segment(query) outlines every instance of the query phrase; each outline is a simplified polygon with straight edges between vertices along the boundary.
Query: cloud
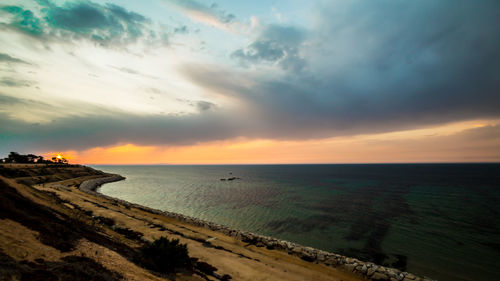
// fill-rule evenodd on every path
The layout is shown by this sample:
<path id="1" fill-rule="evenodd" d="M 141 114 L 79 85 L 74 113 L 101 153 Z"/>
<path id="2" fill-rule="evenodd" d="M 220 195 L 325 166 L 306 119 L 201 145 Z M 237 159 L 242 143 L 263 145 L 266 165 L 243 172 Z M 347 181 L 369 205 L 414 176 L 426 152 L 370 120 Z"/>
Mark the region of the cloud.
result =
<path id="1" fill-rule="evenodd" d="M 30 35 L 37 36 L 44 34 L 43 27 L 42 28 L 43 22 L 39 18 L 35 16 L 33 12 L 29 10 L 26 10 L 19 6 L 10 5 L 8 6 L 0 6 L 0 10 L 12 16 L 12 21 L 8 24 L 2 23 L 2 25 L 6 25 L 11 27 L 22 32 Z"/>
<path id="2" fill-rule="evenodd" d="M 220 9 L 218 5 L 214 3 L 209 6 L 194 0 L 166 0 L 166 2 L 173 4 L 181 8 L 187 12 L 190 17 L 194 19 L 207 25 L 213 26 L 218 28 L 227 29 L 229 25 L 230 25 L 236 22 L 236 18 L 234 14 L 229 13 L 224 10 Z"/>
<path id="3" fill-rule="evenodd" d="M 123 164 L 156 163 L 187 164 L 225 164 L 254 163 L 258 164 L 269 163 L 373 163 L 388 162 L 392 163 L 413 162 L 469 162 L 479 161 L 498 162 L 500 158 L 500 126 L 484 126 L 479 128 L 465 129 L 471 127 L 469 122 L 447 126 L 409 132 L 402 132 L 377 135 L 372 135 L 304 141 L 285 141 L 236 139 L 202 143 L 184 146 L 141 146 L 130 144 L 94 148 L 83 151 L 63 151 L 62 155 L 69 156 L 70 162 L 83 163 Z M 450 130 L 454 131 L 443 134 L 437 134 L 431 137 L 425 136 L 425 132 L 435 130 L 439 132 Z"/>
<path id="4" fill-rule="evenodd" d="M 0 54 L 0 62 L 3 62 L 17 64 L 23 64 L 30 65 L 30 63 L 26 62 L 26 61 L 13 57 L 7 54 L 1 53 Z"/>
<path id="5" fill-rule="evenodd" d="M 141 74 L 137 71 L 129 68 L 123 67 L 109 66 L 111 67 L 122 72 L 129 74 L 134 74 L 136 75 Z"/>
<path id="6" fill-rule="evenodd" d="M 13 97 L 0 94 L 0 103 L 3 105 L 10 105 L 8 106 L 19 103 L 19 99 Z"/>
<path id="7" fill-rule="evenodd" d="M 496 124 L 462 130 L 462 131 L 447 135 L 439 135 L 422 138 L 394 139 L 386 139 L 366 140 L 359 143 L 358 152 L 352 150 L 352 154 L 358 154 L 358 161 L 366 161 L 371 158 L 370 162 L 435 162 L 498 162 L 500 159 L 500 125 Z M 346 146 L 346 150 L 351 149 Z M 351 157 L 346 155 L 345 158 Z"/>
<path id="8" fill-rule="evenodd" d="M 110 65 L 109 67 L 110 67 L 124 73 L 129 74 L 141 76 L 147 78 L 153 79 L 157 79 L 159 78 L 151 75 L 145 74 L 141 72 L 130 68 L 124 67 L 119 67 Z"/>
<path id="9" fill-rule="evenodd" d="M 300 52 L 301 45 L 304 41 L 305 37 L 305 33 L 297 28 L 289 26 L 269 25 L 261 33 L 255 41 L 245 48 L 234 51 L 231 55 L 231 57 L 238 60 L 244 65 L 251 64 L 266 63 L 277 64 L 285 70 L 300 71 L 304 66 L 305 61 Z"/>
<path id="10" fill-rule="evenodd" d="M 31 87 L 34 83 L 33 81 L 23 80 L 12 78 L 6 77 L 4 77 L 0 79 L 0 86 L 15 87 Z"/>
<path id="11" fill-rule="evenodd" d="M 140 144 L 157 144 L 161 143 L 169 145 L 193 144 L 198 142 L 231 138 L 236 131 L 239 121 L 237 117 L 232 120 L 211 110 L 204 110 L 201 114 L 179 115 L 171 115 L 163 116 L 159 115 L 143 116 L 124 113 L 111 115 L 105 114 L 86 116 L 69 116 L 56 119 L 48 123 L 32 124 L 11 118 L 0 112 L 0 119 L 2 123 L 2 134 L 0 140 L 1 146 L 21 150 L 28 148 L 44 150 L 56 149 L 81 149 L 98 146 L 104 146 L 124 142 L 128 142 Z"/>
<path id="12" fill-rule="evenodd" d="M 295 33 L 278 29 L 272 36 L 261 35 L 250 46 L 235 51 L 232 57 L 258 67 L 263 63 L 281 63 L 287 48 L 295 48 L 300 57 L 292 57 L 303 61 L 300 75 L 293 75 L 296 68 L 283 68 L 289 72 L 279 76 L 262 71 L 240 74 L 244 76 L 253 75 L 250 79 L 255 83 L 250 87 L 239 87 L 230 81 L 234 77 L 222 76 L 222 71 L 204 68 L 186 69 L 186 73 L 196 83 L 218 92 L 227 92 L 253 106 L 266 120 L 266 126 L 276 128 L 280 135 L 301 137 L 392 131 L 468 119 L 500 117 L 500 78 L 500 41 L 495 34 L 500 34 L 500 19 L 497 15 L 500 5 L 498 1 L 487 1 L 478 6 L 466 1 L 460 1 L 453 4 L 431 1 L 418 1 L 401 5 L 393 1 L 383 1 L 377 4 L 364 1 L 333 1 L 322 5 L 316 13 L 316 25 L 309 30 L 305 41 Z"/>
<path id="13" fill-rule="evenodd" d="M 1 119 L 9 120 L 5 122 L 6 128 L 0 131 L 0 136 L 8 131 L 7 124 L 23 124 L 27 128 L 33 124 L 49 123 L 56 119 L 66 116 L 79 116 L 81 117 L 90 115 L 93 112 L 101 112 L 103 117 L 117 113 L 109 108 L 102 106 L 98 106 L 82 102 L 78 102 L 65 98 L 51 99 L 42 95 L 34 95 L 31 97 L 18 97 L 0 92 L 0 113 L 3 114 Z M 22 131 L 23 127 L 15 128 Z"/>
<path id="14" fill-rule="evenodd" d="M 206 111 L 216 107 L 217 106 L 213 103 L 205 101 L 199 101 L 196 103 L 196 107 L 197 107 L 199 111 Z"/>
<path id="15" fill-rule="evenodd" d="M 143 16 L 134 12 L 130 12 L 119 6 L 112 4 L 101 5 L 90 2 L 78 2 L 74 3 L 66 3 L 60 7 L 51 5 L 47 11 L 46 20 L 49 25 L 60 30 L 66 30 L 76 35 L 91 39 L 98 42 L 107 43 L 115 41 L 122 42 L 134 41 L 139 37 L 143 36 L 143 30 L 148 22 L 150 21 Z"/>
<path id="16" fill-rule="evenodd" d="M 164 158 L 152 156 L 153 161 L 161 162 L 169 159 L 186 163 L 220 160 L 229 161 L 252 161 L 256 163 L 270 162 L 275 163 L 285 161 L 281 156 L 290 154 L 288 160 L 292 162 L 328 162 L 382 162 L 461 161 L 498 161 L 500 154 L 500 125 L 491 125 L 460 131 L 450 134 L 427 137 L 402 137 L 364 136 L 352 139 L 346 138 L 292 142 L 288 141 L 283 142 L 265 141 L 248 142 L 247 138 L 242 140 L 234 137 L 248 129 L 239 119 L 235 121 L 207 112 L 200 115 L 168 116 L 135 116 L 128 114 L 107 115 L 87 117 L 77 116 L 67 117 L 63 120 L 40 124 L 31 124 L 6 118 L 0 113 L 3 132 L 0 136 L 0 153 L 6 154 L 10 151 L 24 151 L 75 150 L 80 151 L 96 147 L 106 147 L 122 144 L 133 143 L 139 146 L 157 146 L 163 149 L 170 148 L 174 150 L 164 154 Z M 218 151 L 213 159 L 200 158 L 200 152 L 207 143 L 209 151 Z M 233 148 L 213 141 L 236 140 L 240 144 Z M 176 157 L 175 150 L 183 147 L 194 152 Z M 235 159 L 235 155 L 248 157 Z M 128 163 L 134 163 L 137 159 L 130 159 Z M 234 119 L 242 118 L 235 113 Z M 107 159 L 103 161 L 116 161 Z"/>
<path id="17" fill-rule="evenodd" d="M 188 27 L 186 25 L 182 25 L 182 26 L 174 28 L 174 33 L 186 34 L 189 33 Z"/>
<path id="18" fill-rule="evenodd" d="M 20 6 L 2 6 L 0 9 L 6 13 L 11 15 L 12 19 L 7 23 L 3 23 L 3 25 L 41 39 L 55 38 L 66 41 L 70 38 L 73 39 L 84 39 L 92 41 L 105 46 L 118 46 L 135 42 L 140 38 L 151 40 L 155 38 L 166 42 L 164 34 L 153 30 L 149 19 L 137 13 L 127 10 L 120 6 L 113 4 L 109 4 L 102 5 L 89 1 L 67 2 L 60 6 L 58 6 L 50 1 L 37 0 L 40 7 L 40 15 L 35 15 L 33 11 L 24 8 Z"/>

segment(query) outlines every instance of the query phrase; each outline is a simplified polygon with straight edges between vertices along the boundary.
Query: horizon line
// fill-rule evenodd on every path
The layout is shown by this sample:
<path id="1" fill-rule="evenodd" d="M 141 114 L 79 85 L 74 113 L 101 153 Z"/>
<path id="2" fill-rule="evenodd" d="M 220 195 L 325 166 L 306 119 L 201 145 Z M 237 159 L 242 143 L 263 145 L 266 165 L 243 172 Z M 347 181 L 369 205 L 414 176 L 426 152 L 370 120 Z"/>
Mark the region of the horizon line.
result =
<path id="1" fill-rule="evenodd" d="M 76 165 L 102 165 L 125 166 L 211 166 L 234 165 L 391 165 L 418 164 L 500 164 L 500 161 L 482 161 L 460 162 L 448 162 L 442 161 L 444 162 L 348 162 L 326 163 L 200 163 L 186 163 L 182 164 L 170 163 L 150 163 L 146 164 L 130 163 L 124 164 L 102 163 L 70 163 Z"/>

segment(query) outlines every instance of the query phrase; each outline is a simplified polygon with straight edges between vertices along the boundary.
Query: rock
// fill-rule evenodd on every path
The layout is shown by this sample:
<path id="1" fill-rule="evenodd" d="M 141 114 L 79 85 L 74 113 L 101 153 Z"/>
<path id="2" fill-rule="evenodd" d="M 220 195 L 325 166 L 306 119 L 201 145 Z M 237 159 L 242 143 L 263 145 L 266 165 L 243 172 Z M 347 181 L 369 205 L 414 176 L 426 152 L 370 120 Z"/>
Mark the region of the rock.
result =
<path id="1" fill-rule="evenodd" d="M 303 249 L 303 254 L 311 259 L 315 260 L 316 258 L 316 254 L 314 250 L 308 247 L 304 248 Z"/>
<path id="2" fill-rule="evenodd" d="M 380 266 L 377 270 L 377 272 L 384 273 L 386 273 L 386 268 L 382 266 Z"/>
<path id="3" fill-rule="evenodd" d="M 363 273 L 366 273 L 368 269 L 366 265 L 364 265 L 362 266 L 360 271 Z"/>
<path id="4" fill-rule="evenodd" d="M 371 277 L 371 279 L 375 281 L 378 280 L 382 281 L 385 280 L 390 280 L 388 276 L 386 274 L 378 272 L 375 272 Z"/>
<path id="5" fill-rule="evenodd" d="M 367 275 L 370 276 L 375 273 L 375 270 L 373 268 L 369 268 L 367 271 Z"/>
<path id="6" fill-rule="evenodd" d="M 414 274 L 410 273 L 408 273 L 405 278 L 407 278 L 411 280 L 415 280 L 416 278 L 416 276 Z"/>
<path id="7" fill-rule="evenodd" d="M 338 260 L 333 256 L 330 256 L 326 258 L 325 263 L 325 264 L 330 265 L 336 265 L 338 264 Z"/>
<path id="8" fill-rule="evenodd" d="M 260 242 L 258 242 L 254 245 L 257 247 L 265 247 L 265 243 L 264 245 L 263 243 L 259 241 Z"/>
<path id="9" fill-rule="evenodd" d="M 345 264 L 344 267 L 347 271 L 352 272 L 354 271 L 355 267 L 355 265 L 353 264 Z"/>
<path id="10" fill-rule="evenodd" d="M 307 254 L 303 254 L 300 258 L 305 261 L 309 262 L 313 262 L 314 261 L 314 257 L 311 256 Z"/>
<path id="11" fill-rule="evenodd" d="M 394 270 L 390 269 L 385 273 L 388 275 L 388 276 L 397 280 L 398 276 L 398 275 Z"/>
<path id="12" fill-rule="evenodd" d="M 301 247 L 294 247 L 293 249 L 292 247 L 292 251 L 295 255 L 299 255 L 303 253 L 301 252 L 303 252 Z"/>

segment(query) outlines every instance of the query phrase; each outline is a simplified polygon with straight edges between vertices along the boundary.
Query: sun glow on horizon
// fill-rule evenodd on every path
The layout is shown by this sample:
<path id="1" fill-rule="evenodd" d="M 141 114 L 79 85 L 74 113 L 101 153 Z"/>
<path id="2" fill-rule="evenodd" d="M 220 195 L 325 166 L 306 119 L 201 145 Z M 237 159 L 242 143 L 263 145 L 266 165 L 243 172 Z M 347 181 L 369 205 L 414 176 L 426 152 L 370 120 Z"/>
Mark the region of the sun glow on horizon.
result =
<path id="1" fill-rule="evenodd" d="M 492 155 L 489 148 L 498 144 L 500 140 L 495 138 L 478 143 L 474 149 L 470 149 L 470 143 L 479 129 L 498 128 L 500 120 L 475 120 L 422 129 L 395 132 L 389 133 L 307 140 L 286 140 L 252 139 L 239 138 L 230 140 L 200 143 L 182 146 L 146 146 L 130 143 L 104 147 L 96 147 L 81 151 L 64 151 L 59 154 L 68 155 L 73 163 L 90 164 L 283 164 L 306 163 L 374 163 L 417 162 L 485 162 L 500 161 L 500 154 Z"/>

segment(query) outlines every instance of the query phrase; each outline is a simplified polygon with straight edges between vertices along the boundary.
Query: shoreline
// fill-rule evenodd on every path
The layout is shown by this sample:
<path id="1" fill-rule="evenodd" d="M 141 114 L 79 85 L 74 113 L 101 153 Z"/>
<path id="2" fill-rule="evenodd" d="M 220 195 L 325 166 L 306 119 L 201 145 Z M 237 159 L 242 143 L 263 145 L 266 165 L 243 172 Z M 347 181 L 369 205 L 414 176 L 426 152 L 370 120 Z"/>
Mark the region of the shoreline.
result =
<path id="1" fill-rule="evenodd" d="M 118 181 L 125 180 L 126 178 L 120 175 L 116 174 L 107 174 L 107 176 L 106 177 L 91 179 L 85 181 L 80 184 L 79 189 L 86 192 L 91 192 L 105 196 L 105 195 L 102 194 L 97 192 L 97 189 L 106 183 L 116 182 Z"/>
<path id="2" fill-rule="evenodd" d="M 246 231 L 243 231 L 200 219 L 168 211 L 163 211 L 102 194 L 98 190 L 103 184 L 120 181 L 127 178 L 116 174 L 106 174 L 101 177 L 83 181 L 80 185 L 79 189 L 94 196 L 98 196 L 130 208 L 135 208 L 147 212 L 168 217 L 183 222 L 196 226 L 205 228 L 222 234 L 257 247 L 264 247 L 270 250 L 278 250 L 300 258 L 305 261 L 328 266 L 328 267 L 339 268 L 367 279 L 373 280 L 406 281 L 415 280 L 428 281 L 433 280 L 426 277 L 420 277 L 411 273 L 392 268 L 377 265 L 373 263 L 361 261 L 357 259 L 333 253 L 287 241 Z"/>

